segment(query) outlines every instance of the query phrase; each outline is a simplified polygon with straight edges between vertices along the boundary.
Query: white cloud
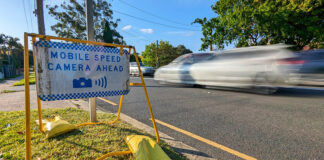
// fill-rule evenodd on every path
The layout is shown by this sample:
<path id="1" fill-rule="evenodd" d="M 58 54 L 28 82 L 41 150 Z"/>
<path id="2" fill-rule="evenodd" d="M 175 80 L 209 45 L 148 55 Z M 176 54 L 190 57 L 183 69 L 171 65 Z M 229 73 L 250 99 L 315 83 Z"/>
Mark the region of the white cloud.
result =
<path id="1" fill-rule="evenodd" d="M 123 31 L 128 30 L 129 30 L 133 27 L 131 25 L 127 25 L 122 28 Z"/>
<path id="2" fill-rule="evenodd" d="M 149 29 L 151 28 L 147 29 L 140 29 L 141 32 L 147 34 L 152 34 L 154 32 L 153 29 Z"/>

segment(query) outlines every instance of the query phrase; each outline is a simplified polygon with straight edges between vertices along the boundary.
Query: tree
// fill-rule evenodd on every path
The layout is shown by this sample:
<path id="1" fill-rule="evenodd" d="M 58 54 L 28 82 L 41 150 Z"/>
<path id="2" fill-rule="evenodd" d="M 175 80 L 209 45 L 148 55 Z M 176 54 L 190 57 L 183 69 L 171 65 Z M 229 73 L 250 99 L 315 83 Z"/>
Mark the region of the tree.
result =
<path id="1" fill-rule="evenodd" d="M 176 58 L 183 54 L 190 53 L 192 52 L 183 45 L 178 45 L 177 47 L 173 47 L 168 41 L 159 41 L 158 45 L 157 47 L 156 43 L 152 43 L 148 45 L 146 45 L 145 50 L 146 51 L 142 52 L 142 62 L 146 65 L 154 67 L 156 67 L 157 61 L 159 65 L 160 66 L 166 65 Z"/>
<path id="2" fill-rule="evenodd" d="M 81 4 L 76 0 L 71 0 L 68 2 L 64 1 L 60 6 L 56 5 L 52 6 L 47 5 L 46 7 L 49 9 L 49 15 L 53 16 L 58 22 L 50 27 L 58 36 L 62 37 L 79 39 L 86 40 L 86 21 L 85 4 Z M 96 41 L 104 41 L 104 28 L 109 27 L 113 36 L 113 43 L 123 43 L 123 38 L 116 30 L 118 23 L 120 19 L 113 20 L 113 13 L 111 9 L 111 4 L 104 0 L 93 0 L 94 14 L 94 23 L 95 37 L 94 37 Z M 104 25 L 107 23 L 109 25 Z"/>
<path id="3" fill-rule="evenodd" d="M 181 55 L 189 53 L 193 53 L 192 52 L 189 48 L 188 50 L 184 45 L 178 45 L 175 49 L 176 55 Z"/>
<path id="4" fill-rule="evenodd" d="M 19 38 L 9 37 L 8 41 L 7 42 L 9 50 L 8 57 L 8 61 L 10 65 L 11 63 L 11 58 L 10 58 L 12 55 L 14 46 L 16 48 L 20 47 L 19 46 L 18 42 L 19 40 Z M 16 62 L 15 62 L 16 64 L 18 63 Z"/>
<path id="5" fill-rule="evenodd" d="M 22 67 L 23 63 L 23 48 L 22 44 L 19 43 L 19 38 L 12 37 L 4 34 L 0 34 L 0 44 L 1 50 L 0 55 L 1 53 L 1 59 L 5 61 L 6 64 L 13 64 L 17 67 Z"/>
<path id="6" fill-rule="evenodd" d="M 0 34 L 0 46 L 4 45 L 6 38 L 4 34 Z"/>
<path id="7" fill-rule="evenodd" d="M 136 62 L 136 59 L 134 54 L 131 54 L 130 57 L 129 61 L 132 62 Z M 142 60 L 141 56 L 138 56 L 139 63 L 140 62 L 142 62 Z M 138 52 L 137 55 L 139 55 Z"/>
<path id="8" fill-rule="evenodd" d="M 323 2 L 320 0 L 307 0 L 303 1 L 289 0 L 276 1 L 270 0 L 248 0 L 244 1 L 240 0 L 219 0 L 211 7 L 217 16 L 208 20 L 206 18 L 200 19 L 198 18 L 193 22 L 201 24 L 204 37 L 202 40 L 203 43 L 200 49 L 206 49 L 208 45 L 213 44 L 220 48 L 222 48 L 230 43 L 235 43 L 236 47 L 251 46 L 266 44 L 283 43 L 296 45 L 298 49 L 310 43 L 314 47 L 318 47 L 324 39 L 324 25 Z"/>
<path id="9" fill-rule="evenodd" d="M 103 34 L 103 38 L 104 42 L 109 43 L 113 43 L 114 39 L 113 41 L 113 34 L 107 21 L 106 20 L 104 29 Z"/>
<path id="10" fill-rule="evenodd" d="M 106 20 L 103 32 L 103 41 L 107 43 L 123 44 L 125 45 L 126 44 L 123 39 L 121 35 L 115 30 L 111 30 L 110 25 Z"/>

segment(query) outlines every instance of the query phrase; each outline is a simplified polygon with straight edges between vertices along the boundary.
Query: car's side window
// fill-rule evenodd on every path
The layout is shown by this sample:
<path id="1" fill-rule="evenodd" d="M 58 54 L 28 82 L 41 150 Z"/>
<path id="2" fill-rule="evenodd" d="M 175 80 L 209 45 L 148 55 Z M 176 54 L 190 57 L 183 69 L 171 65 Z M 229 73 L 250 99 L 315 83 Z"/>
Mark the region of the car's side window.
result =
<path id="1" fill-rule="evenodd" d="M 320 60 L 324 60 L 324 52 L 320 52 L 318 57 Z"/>
<path id="2" fill-rule="evenodd" d="M 206 60 L 210 59 L 213 55 L 214 54 L 208 53 L 204 53 L 200 54 L 197 54 L 193 56 L 193 59 L 194 63 Z"/>
<path id="3" fill-rule="evenodd" d="M 183 63 L 188 64 L 194 63 L 193 62 L 193 58 L 191 54 L 190 56 L 188 56 L 183 59 Z"/>

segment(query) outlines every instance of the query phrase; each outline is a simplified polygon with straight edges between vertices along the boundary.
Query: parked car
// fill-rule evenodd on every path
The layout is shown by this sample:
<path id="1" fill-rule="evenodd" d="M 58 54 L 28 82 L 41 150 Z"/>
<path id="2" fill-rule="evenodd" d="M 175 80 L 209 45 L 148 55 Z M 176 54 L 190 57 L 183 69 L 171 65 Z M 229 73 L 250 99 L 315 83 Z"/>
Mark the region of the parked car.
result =
<path id="1" fill-rule="evenodd" d="M 291 63 L 279 63 L 283 60 L 289 61 L 289 58 L 293 58 L 297 56 L 288 50 L 286 45 L 272 45 L 270 46 L 260 46 L 240 48 L 232 49 L 220 52 L 208 53 L 193 53 L 182 55 L 167 65 L 159 68 L 155 71 L 154 79 L 161 82 L 166 82 L 187 84 L 207 86 L 214 86 L 232 88 L 239 88 L 252 89 L 258 92 L 267 94 L 274 93 L 277 89 L 279 84 L 288 83 L 290 73 L 297 72 L 299 64 Z"/>
<path id="2" fill-rule="evenodd" d="M 295 59 L 299 62 L 300 66 L 299 70 L 291 76 L 291 81 L 297 85 L 309 85 L 324 86 L 324 49 L 320 49 L 318 50 L 305 51 L 297 52 L 296 55 L 299 56 Z"/>
<path id="3" fill-rule="evenodd" d="M 140 68 L 143 75 L 153 75 L 155 70 L 153 67 L 146 66 L 140 62 Z M 138 67 L 136 62 L 130 62 L 130 75 L 135 76 L 139 76 L 139 74 Z"/>

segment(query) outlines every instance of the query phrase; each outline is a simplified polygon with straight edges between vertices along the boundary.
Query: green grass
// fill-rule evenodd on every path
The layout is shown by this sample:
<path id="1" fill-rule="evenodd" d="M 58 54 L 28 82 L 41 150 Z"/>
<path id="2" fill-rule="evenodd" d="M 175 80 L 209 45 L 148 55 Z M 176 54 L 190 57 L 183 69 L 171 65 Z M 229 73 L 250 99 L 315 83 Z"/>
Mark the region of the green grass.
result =
<path id="1" fill-rule="evenodd" d="M 5 90 L 1 91 L 1 93 L 7 93 L 18 92 L 15 90 Z"/>
<path id="2" fill-rule="evenodd" d="M 84 126 L 79 129 L 63 135 L 54 138 L 46 139 L 44 135 L 39 131 L 39 126 L 34 122 L 37 118 L 37 110 L 32 110 L 31 114 L 32 128 L 31 126 L 32 138 L 32 159 L 94 159 L 106 153 L 114 151 L 124 151 L 129 149 L 123 139 L 125 136 L 135 134 L 148 135 L 142 131 L 137 129 L 126 123 L 119 121 L 113 125 L 107 125 L 103 124 L 91 126 Z M 24 111 L 14 111 L 12 112 L 0 112 L 0 159 L 24 159 L 25 154 L 24 115 Z M 79 124 L 77 123 L 88 121 L 88 112 L 74 108 L 67 108 L 63 109 L 43 109 L 43 118 L 51 118 L 55 115 L 59 115 L 65 120 L 73 124 Z M 165 143 L 161 141 L 160 145 L 164 151 L 168 154 L 171 159 L 187 159 L 174 151 Z M 111 121 L 116 117 L 112 114 L 98 113 L 98 119 L 104 121 Z M 120 156 L 112 157 L 109 159 L 134 159 L 132 155 L 125 156 Z"/>
<path id="3" fill-rule="evenodd" d="M 31 84 L 35 84 L 35 72 L 31 72 L 29 76 L 29 83 Z M 24 78 L 22 79 L 21 80 L 14 83 L 13 86 L 21 86 L 25 84 L 25 79 Z"/>

